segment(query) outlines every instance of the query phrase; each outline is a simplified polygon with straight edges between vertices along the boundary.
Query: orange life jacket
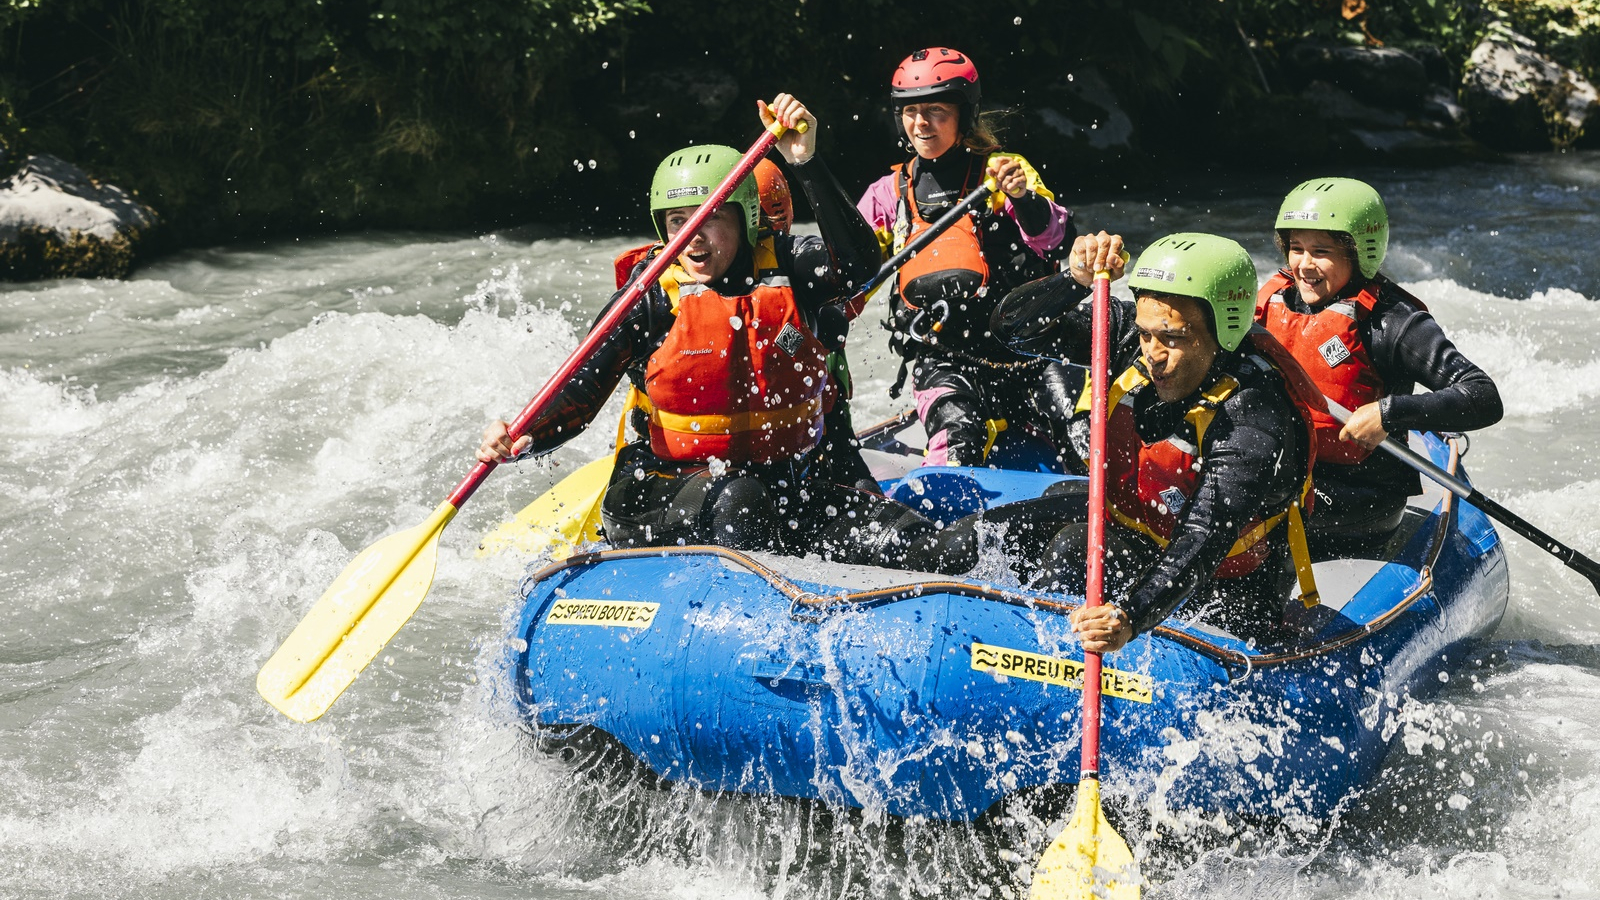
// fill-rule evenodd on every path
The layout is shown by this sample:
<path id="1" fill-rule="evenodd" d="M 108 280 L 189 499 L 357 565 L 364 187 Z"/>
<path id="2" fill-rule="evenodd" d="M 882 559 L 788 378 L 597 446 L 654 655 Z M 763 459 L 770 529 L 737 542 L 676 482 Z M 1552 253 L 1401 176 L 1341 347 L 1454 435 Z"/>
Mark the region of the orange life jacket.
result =
<path id="1" fill-rule="evenodd" d="M 776 269 L 770 238 L 757 247 L 757 283 L 749 294 L 728 298 L 691 281 L 675 265 L 661 281 L 673 300 L 675 319 L 664 341 L 646 363 L 645 391 L 652 452 L 666 460 L 706 462 L 713 457 L 732 464 L 767 463 L 791 460 L 815 448 L 822 438 L 823 414 L 832 399 L 826 363 L 827 351 L 805 323 L 786 275 Z"/>
<path id="2" fill-rule="evenodd" d="M 1225 376 L 1201 392 L 1199 401 L 1184 415 L 1194 431 L 1193 444 L 1177 433 L 1147 446 L 1136 430 L 1133 408 L 1135 394 L 1151 384 L 1141 365 L 1135 365 L 1120 374 L 1108 392 L 1107 469 L 1107 512 L 1111 519 L 1166 546 L 1182 511 L 1198 488 L 1205 434 L 1221 404 L 1240 387 L 1233 375 Z M 1241 350 L 1245 363 L 1279 373 L 1306 429 L 1307 464 L 1300 494 L 1283 510 L 1241 524 L 1239 536 L 1215 574 L 1220 578 L 1237 577 L 1255 571 L 1268 556 L 1269 548 L 1264 538 L 1286 520 L 1290 526 L 1289 543 L 1299 577 L 1303 600 L 1308 607 L 1318 602 L 1305 543 L 1303 515 L 1314 500 L 1310 473 L 1315 462 L 1315 440 L 1310 417 L 1314 405 L 1322 403 L 1320 395 L 1285 349 L 1261 329 L 1253 329 Z"/>
<path id="3" fill-rule="evenodd" d="M 1283 293 L 1294 284 L 1288 271 L 1280 271 L 1267 280 L 1259 292 L 1255 318 L 1292 354 L 1321 393 L 1352 411 L 1389 394 L 1360 336 L 1360 323 L 1372 313 L 1388 280 L 1376 278 L 1353 298 L 1334 300 L 1312 313 L 1297 312 L 1286 303 Z M 1313 411 L 1319 460 L 1348 466 L 1362 462 L 1372 451 L 1357 443 L 1338 439 L 1343 425 L 1321 406 Z M 1406 298 L 1426 310 L 1422 304 L 1407 293 Z"/>
<path id="4" fill-rule="evenodd" d="M 644 245 L 627 250 L 617 256 L 614 260 L 614 271 L 617 289 L 622 289 L 627 283 L 629 277 L 635 267 L 661 245 L 655 241 Z"/>
<path id="5" fill-rule="evenodd" d="M 975 216 L 965 215 L 904 264 L 898 274 L 899 292 L 906 305 L 913 309 L 924 309 L 936 299 L 973 298 L 989 281 L 989 266 L 983 254 Z M 892 249 L 896 252 L 933 224 L 921 216 L 904 164 L 893 165 L 898 202 Z M 964 196 L 976 185 L 964 183 L 960 196 Z M 972 169 L 969 165 L 968 178 L 972 178 Z"/>

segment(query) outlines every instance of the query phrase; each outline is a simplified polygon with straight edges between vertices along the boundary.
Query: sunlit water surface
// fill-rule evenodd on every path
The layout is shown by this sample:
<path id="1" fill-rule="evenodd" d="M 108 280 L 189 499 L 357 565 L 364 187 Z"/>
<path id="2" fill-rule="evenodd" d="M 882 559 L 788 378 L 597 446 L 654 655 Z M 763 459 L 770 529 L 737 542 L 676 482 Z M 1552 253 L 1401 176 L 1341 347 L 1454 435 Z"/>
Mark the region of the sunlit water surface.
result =
<path id="1" fill-rule="evenodd" d="M 149 266 L 128 282 L 65 281 L 0 290 L 0 897 L 718 897 L 1013 896 L 1027 884 L 1006 827 L 933 826 L 776 800 L 721 798 L 634 783 L 624 771 L 585 779 L 538 752 L 517 725 L 499 665 L 524 559 L 473 557 L 479 535 L 607 446 L 610 426 L 581 435 L 546 463 L 497 472 L 444 534 L 434 589 L 416 617 L 322 722 L 296 726 L 271 711 L 253 692 L 255 671 L 356 551 L 389 532 L 419 523 L 467 470 L 481 423 L 516 412 L 570 349 L 611 288 L 610 258 L 633 240 L 499 235 L 367 235 L 191 252 Z M 1600 897 L 1600 606 L 1589 585 L 1511 536 L 1512 607 L 1481 664 L 1427 704 L 1414 704 L 1382 776 L 1337 824 L 1313 833 L 1241 829 L 1240 823 L 1191 821 L 1170 841 L 1131 840 L 1149 859 L 1154 897 Z M 1467 463 L 1484 490 L 1587 553 L 1600 554 L 1600 266 L 1600 157 L 1579 155 L 1434 171 L 1363 171 L 1388 198 L 1396 225 L 1387 270 L 1427 302 L 1465 352 L 1497 378 L 1509 409 L 1503 423 L 1474 437 Z M 1172 199 L 1080 205 L 1081 226 L 1125 231 L 1138 244 L 1168 230 L 1210 229 L 1245 239 L 1264 270 L 1272 261 L 1267 222 L 1289 180 Z M 885 391 L 894 374 L 872 312 L 852 338 L 861 423 L 898 410 Z"/>

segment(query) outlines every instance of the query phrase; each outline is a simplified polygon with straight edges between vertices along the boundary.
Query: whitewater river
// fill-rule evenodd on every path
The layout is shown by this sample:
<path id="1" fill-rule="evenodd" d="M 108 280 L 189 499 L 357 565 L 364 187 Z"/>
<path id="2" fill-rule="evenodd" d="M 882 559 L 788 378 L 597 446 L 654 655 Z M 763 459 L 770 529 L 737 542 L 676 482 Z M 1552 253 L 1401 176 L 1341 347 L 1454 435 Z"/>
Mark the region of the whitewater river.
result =
<path id="1" fill-rule="evenodd" d="M 275 714 L 253 691 L 256 670 L 356 551 L 388 533 L 418 524 L 467 470 L 482 422 L 517 411 L 569 350 L 611 287 L 611 255 L 634 242 L 508 232 L 491 235 L 385 234 L 313 239 L 185 253 L 149 266 L 128 282 L 71 281 L 0 288 L 0 897 L 531 897 L 535 898 L 1014 897 L 1019 864 L 993 832 L 836 814 L 812 806 L 575 778 L 518 730 L 499 665 L 523 560 L 473 556 L 481 534 L 608 444 L 610 425 L 579 437 L 545 463 L 498 471 L 444 534 L 434 588 L 418 614 L 323 721 L 299 726 Z M 1586 583 L 1513 535 L 1511 609 L 1474 675 L 1456 677 L 1433 703 L 1414 704 L 1381 778 L 1338 824 L 1319 833 L 1219 836 L 1149 847 L 1158 897 L 1600 897 L 1600 601 Z M 1485 491 L 1590 555 L 1600 549 L 1600 156 L 1578 154 L 1434 171 L 1362 171 L 1388 198 L 1396 227 L 1386 270 L 1426 301 L 1468 355 L 1495 376 L 1508 403 L 1505 421 L 1474 438 L 1466 463 Z M 1205 227 L 1246 240 L 1264 269 L 1272 263 L 1268 221 L 1292 177 L 1218 190 L 1077 207 L 1081 224 L 1127 232 L 1138 246 L 1157 233 Z M 853 336 L 861 423 L 897 411 L 885 392 L 894 371 L 874 326 Z"/>

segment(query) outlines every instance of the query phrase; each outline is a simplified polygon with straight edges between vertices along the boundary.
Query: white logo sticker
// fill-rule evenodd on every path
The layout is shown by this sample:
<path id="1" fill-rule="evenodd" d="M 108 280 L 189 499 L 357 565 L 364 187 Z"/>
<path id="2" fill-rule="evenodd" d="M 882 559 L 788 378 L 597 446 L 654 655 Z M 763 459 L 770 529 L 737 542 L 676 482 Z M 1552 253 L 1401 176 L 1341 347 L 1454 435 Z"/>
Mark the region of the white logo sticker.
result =
<path id="1" fill-rule="evenodd" d="M 774 343 L 784 352 L 792 358 L 796 355 L 804 339 L 802 332 L 791 323 L 786 323 L 784 327 L 776 337 Z"/>
<path id="2" fill-rule="evenodd" d="M 1163 503 L 1174 517 L 1178 516 L 1186 504 L 1187 498 L 1176 486 L 1163 490 L 1159 495 Z"/>
<path id="3" fill-rule="evenodd" d="M 1333 336 L 1317 348 L 1330 368 L 1336 367 L 1352 355 L 1348 347 L 1342 342 L 1338 336 Z"/>

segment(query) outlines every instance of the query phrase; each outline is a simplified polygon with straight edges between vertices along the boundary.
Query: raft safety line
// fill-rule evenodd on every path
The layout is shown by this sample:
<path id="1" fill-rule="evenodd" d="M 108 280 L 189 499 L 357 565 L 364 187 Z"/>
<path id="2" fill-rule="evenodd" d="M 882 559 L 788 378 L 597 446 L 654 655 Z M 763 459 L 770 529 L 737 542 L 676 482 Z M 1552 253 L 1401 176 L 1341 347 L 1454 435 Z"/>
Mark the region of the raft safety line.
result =
<path id="1" fill-rule="evenodd" d="M 615 559 L 684 556 L 710 556 L 733 562 L 767 581 L 797 606 L 823 613 L 830 608 L 879 605 L 934 593 L 942 593 L 1004 603 L 1066 615 L 1082 605 L 1046 599 L 958 581 L 916 583 L 825 596 L 802 588 L 743 552 L 709 544 L 674 547 L 629 548 L 586 552 L 549 564 L 529 577 L 529 584 L 538 583 L 567 569 L 596 565 Z M 1446 490 L 1438 515 L 1427 559 L 1420 573 L 1420 583 L 1394 606 L 1370 622 L 1306 648 L 1275 654 L 1247 654 L 1211 643 L 1188 632 L 1161 625 L 1151 631 L 1206 656 L 1224 666 L 1244 666 L 1246 676 L 1251 671 L 1323 655 L 1364 639 L 1388 626 L 1434 587 L 1433 569 L 1443 548 L 1445 534 L 1456 516 L 1455 496 Z M 1452 454 L 1447 470 L 1455 475 L 1459 460 L 1458 445 L 1451 438 Z M 904 417 L 897 417 L 881 424 L 887 425 Z"/>

